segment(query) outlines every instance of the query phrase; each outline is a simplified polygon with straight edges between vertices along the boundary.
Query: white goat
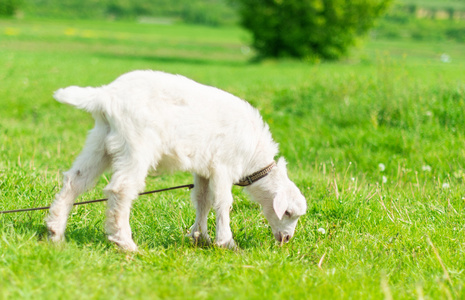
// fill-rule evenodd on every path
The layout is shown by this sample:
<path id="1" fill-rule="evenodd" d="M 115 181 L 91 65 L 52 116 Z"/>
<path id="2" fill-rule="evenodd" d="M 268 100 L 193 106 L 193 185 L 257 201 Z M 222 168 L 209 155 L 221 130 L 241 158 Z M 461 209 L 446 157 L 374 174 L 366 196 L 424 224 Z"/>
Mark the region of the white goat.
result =
<path id="1" fill-rule="evenodd" d="M 104 190 L 109 199 L 106 217 L 106 229 L 109 239 L 125 250 L 136 251 L 137 247 L 133 240 L 129 222 L 131 203 L 144 188 L 146 175 L 151 168 L 160 171 L 180 170 L 194 172 L 194 186 L 192 190 L 192 200 L 196 210 L 196 217 L 190 236 L 204 243 L 210 243 L 207 227 L 207 217 L 212 205 L 216 211 L 216 244 L 220 247 L 236 248 L 230 227 L 229 211 L 233 201 L 231 186 L 245 178 L 246 189 L 255 201 L 261 204 L 277 241 L 287 242 L 293 235 L 298 218 L 306 212 L 306 201 L 296 186 L 287 176 L 285 159 L 281 158 L 274 165 L 274 158 L 278 151 L 277 144 L 273 142 L 268 126 L 264 123 L 257 110 L 248 103 L 224 91 L 197 83 L 185 77 L 154 71 L 134 71 L 123 75 L 108 85 L 96 88 L 71 86 L 55 92 L 54 98 L 60 102 L 72 105 L 90 112 L 95 120 L 95 126 L 90 132 L 83 150 L 69 171 L 64 173 L 64 182 L 51 207 L 46 221 L 52 242 L 63 240 L 68 215 L 77 196 L 92 186 L 97 178 L 108 168 L 112 168 L 113 174 L 110 182 Z"/>

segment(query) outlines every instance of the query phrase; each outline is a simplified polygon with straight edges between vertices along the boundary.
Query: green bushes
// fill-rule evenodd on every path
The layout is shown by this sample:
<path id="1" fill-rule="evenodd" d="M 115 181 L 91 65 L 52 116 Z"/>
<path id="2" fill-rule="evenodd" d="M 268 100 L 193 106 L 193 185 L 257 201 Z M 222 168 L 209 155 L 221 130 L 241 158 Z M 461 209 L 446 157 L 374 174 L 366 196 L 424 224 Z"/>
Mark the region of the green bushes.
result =
<path id="1" fill-rule="evenodd" d="M 170 22 L 180 22 L 212 26 L 231 25 L 237 24 L 240 11 L 243 19 L 243 24 L 247 23 L 255 38 L 253 43 L 262 56 L 292 56 L 303 57 L 309 60 L 318 60 L 322 58 L 337 58 L 349 46 L 354 42 L 354 38 L 367 31 L 373 23 L 372 12 L 375 2 L 379 4 L 377 14 L 384 10 L 388 0 L 358 0 L 354 1 L 332 0 L 307 0 L 303 1 L 261 0 L 154 0 L 150 1 L 140 0 L 68 0 L 64 1 L 54 0 L 0 0 L 0 16 L 23 15 L 27 17 L 82 19 L 121 19 Z M 380 19 L 373 33 L 374 37 L 399 39 L 403 38 L 419 40 L 450 40 L 458 42 L 465 42 L 465 4 L 451 1 L 428 1 L 400 0 L 395 3 L 384 17 Z"/>
<path id="2" fill-rule="evenodd" d="M 175 1 L 165 0 L 155 0 L 151 1 L 137 0 L 106 0 L 102 1 L 82 0 L 69 0 L 65 1 L 49 0 L 30 0 L 21 7 L 27 14 L 40 17 L 57 18 L 110 19 L 135 19 L 139 17 L 155 17 L 170 18 L 174 20 L 181 20 L 187 23 L 203 24 L 212 26 L 233 24 L 236 23 L 236 15 L 233 9 L 226 4 L 226 0 L 198 0 L 194 1 L 186 0 L 179 0 Z M 16 0 L 5 0 L 8 1 L 18 1 Z"/>
<path id="3" fill-rule="evenodd" d="M 18 0 L 0 0 L 0 17 L 5 16 L 13 16 L 17 10 L 20 4 L 20 1 Z"/>
<path id="4" fill-rule="evenodd" d="M 440 41 L 450 40 L 457 42 L 465 42 L 465 21 L 443 20 L 421 19 L 417 19 L 412 17 L 412 18 L 399 19 L 387 18 L 383 19 L 374 30 L 374 36 L 381 38 L 406 39 Z"/>
<path id="5" fill-rule="evenodd" d="M 448 2 L 444 3 L 442 2 L 434 3 L 430 1 L 420 4 L 408 4 L 396 3 L 379 23 L 374 30 L 374 36 L 384 38 L 424 40 L 431 40 L 438 41 L 449 40 L 457 42 L 465 42 L 465 5 L 457 2 L 455 6 Z"/>
<path id="6" fill-rule="evenodd" d="M 238 4 L 243 26 L 253 33 L 253 46 L 262 57 L 281 57 L 286 56 L 311 59 L 311 60 L 326 59 L 336 59 L 346 54 L 348 47 L 355 43 L 356 38 L 364 34 L 373 26 L 374 20 L 382 14 L 390 4 L 391 0 L 357 0 L 351 1 L 334 0 L 236 0 Z"/>

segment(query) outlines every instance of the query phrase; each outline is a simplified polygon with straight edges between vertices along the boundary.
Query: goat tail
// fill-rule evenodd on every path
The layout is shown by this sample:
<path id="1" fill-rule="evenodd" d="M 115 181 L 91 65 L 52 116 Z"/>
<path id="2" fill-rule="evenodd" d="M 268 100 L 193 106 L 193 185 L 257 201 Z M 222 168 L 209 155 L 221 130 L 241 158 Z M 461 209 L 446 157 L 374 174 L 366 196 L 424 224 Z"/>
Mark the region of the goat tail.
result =
<path id="1" fill-rule="evenodd" d="M 102 87 L 98 87 L 97 88 L 91 87 L 87 87 L 69 86 L 71 87 L 62 88 L 56 91 L 53 96 L 57 101 L 62 103 L 71 105 L 89 112 L 92 113 L 102 111 L 104 107 L 105 100 L 109 97 Z"/>

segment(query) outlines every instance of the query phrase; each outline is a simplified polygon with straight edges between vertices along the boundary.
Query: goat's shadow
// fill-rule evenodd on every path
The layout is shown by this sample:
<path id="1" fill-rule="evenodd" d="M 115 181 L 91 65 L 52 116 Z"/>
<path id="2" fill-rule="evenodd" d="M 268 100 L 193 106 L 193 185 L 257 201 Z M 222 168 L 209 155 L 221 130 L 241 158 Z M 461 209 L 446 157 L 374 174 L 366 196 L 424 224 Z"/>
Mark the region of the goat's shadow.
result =
<path id="1" fill-rule="evenodd" d="M 78 245 L 99 244 L 108 244 L 103 228 L 89 227 L 78 227 L 71 229 L 67 228 L 65 234 L 65 238 L 67 242 L 73 242 Z M 38 242 L 48 241 L 49 232 L 44 222 L 40 222 L 36 220 L 22 220 L 14 219 L 6 226 L 11 228 L 14 233 L 18 235 L 26 234 L 35 236 Z"/>
<path id="2" fill-rule="evenodd" d="M 115 246 L 108 240 L 106 235 L 103 226 L 68 226 L 65 235 L 65 241 L 73 243 L 80 247 L 93 245 L 107 249 Z M 185 236 L 188 231 L 186 227 L 185 233 L 173 236 L 158 236 L 153 242 L 148 236 L 141 236 L 137 237 L 138 233 L 134 232 L 136 236 L 136 243 L 140 243 L 140 246 L 148 250 L 156 249 L 161 247 L 167 249 L 176 246 L 206 250 L 218 248 L 212 244 L 197 244 L 190 238 Z M 48 241 L 48 231 L 45 223 L 41 223 L 36 220 L 28 220 L 26 221 L 15 221 L 12 227 L 15 232 L 19 234 L 27 233 L 36 235 L 38 241 Z M 253 237 L 249 234 L 245 234 L 245 229 L 241 229 L 238 237 L 236 243 L 240 250 L 245 250 L 273 246 L 267 242 Z M 212 234 L 212 239 L 214 238 Z"/>
<path id="3" fill-rule="evenodd" d="M 191 238 L 186 236 L 188 232 L 188 228 L 184 228 L 184 233 L 179 233 L 174 235 L 160 235 L 153 239 L 150 234 L 147 237 L 147 232 L 138 234 L 137 230 L 133 231 L 133 237 L 136 243 L 140 247 L 149 250 L 160 248 L 172 248 L 177 246 L 181 247 L 196 248 L 204 250 L 214 249 L 219 248 L 213 244 L 214 236 L 211 232 L 212 244 L 196 243 Z M 98 227 L 78 227 L 71 229 L 67 229 L 65 233 L 66 241 L 75 243 L 78 245 L 105 245 L 108 247 L 115 247 L 108 239 L 102 225 Z M 271 234 L 268 238 L 263 237 L 257 238 L 251 233 L 247 233 L 246 229 L 242 227 L 237 234 L 235 240 L 239 250 L 261 249 L 275 246 L 274 238 Z M 45 225 L 36 227 L 40 230 L 42 238 L 46 238 L 48 233 Z M 149 232 L 156 232 L 155 228 Z"/>
<path id="4" fill-rule="evenodd" d="M 71 241 L 79 245 L 110 245 L 109 241 L 107 240 L 106 235 L 103 228 L 92 227 L 88 227 L 82 226 L 84 227 L 79 227 L 71 229 L 66 230 L 65 235 L 66 241 L 71 242 Z"/>

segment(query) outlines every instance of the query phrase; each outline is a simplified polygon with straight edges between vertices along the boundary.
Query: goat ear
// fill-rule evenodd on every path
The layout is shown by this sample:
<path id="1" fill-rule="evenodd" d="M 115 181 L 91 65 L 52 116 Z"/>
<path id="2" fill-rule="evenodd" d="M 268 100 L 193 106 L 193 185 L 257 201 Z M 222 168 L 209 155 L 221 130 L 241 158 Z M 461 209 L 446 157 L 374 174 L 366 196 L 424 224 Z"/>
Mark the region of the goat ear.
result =
<path id="1" fill-rule="evenodd" d="M 273 208 L 279 220 L 281 220 L 286 211 L 288 204 L 287 200 L 283 197 L 280 197 L 279 192 L 275 198 L 274 197 L 273 204 Z"/>

